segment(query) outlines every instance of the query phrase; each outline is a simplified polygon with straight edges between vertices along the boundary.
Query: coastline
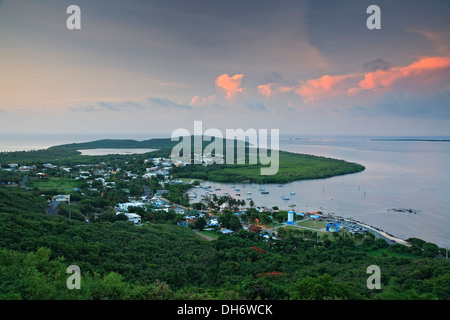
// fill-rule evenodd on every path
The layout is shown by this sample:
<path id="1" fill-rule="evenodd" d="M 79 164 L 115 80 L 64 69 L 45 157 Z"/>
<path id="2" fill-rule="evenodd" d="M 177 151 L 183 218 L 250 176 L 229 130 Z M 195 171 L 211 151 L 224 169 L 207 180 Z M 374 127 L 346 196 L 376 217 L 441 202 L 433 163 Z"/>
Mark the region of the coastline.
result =
<path id="1" fill-rule="evenodd" d="M 383 230 L 379 228 L 362 222 L 356 219 L 352 218 L 346 218 L 341 216 L 328 213 L 328 214 L 323 213 L 324 217 L 326 216 L 330 217 L 334 219 L 343 220 L 359 225 L 359 226 L 370 230 L 379 238 L 384 238 L 388 240 L 392 244 L 396 243 L 410 247 L 412 245 L 404 239 L 398 237 L 388 233 Z M 194 186 L 185 191 L 188 195 L 190 191 L 195 191 L 196 188 Z M 278 226 L 267 230 L 275 231 L 281 226 Z M 245 210 L 247 208 L 241 208 L 239 211 Z M 292 211 L 297 212 L 297 209 Z M 311 229 L 305 227 L 302 228 Z M 211 183 L 213 181 L 209 181 Z M 163 199 L 166 200 L 168 199 Z"/>
<path id="2" fill-rule="evenodd" d="M 387 238 L 391 239 L 399 243 L 406 244 L 408 243 L 405 240 L 398 237 L 392 235 L 382 230 L 377 227 L 371 226 L 361 222 L 354 220 L 356 222 L 360 225 L 372 230 L 381 234 Z M 301 152 L 291 150 L 287 152 L 291 153 L 302 154 Z M 418 239 L 423 237 L 421 235 L 417 235 Z M 280 184 L 286 185 L 285 184 L 287 183 L 280 182 Z M 430 242 L 432 242 L 436 243 L 436 241 L 430 240 Z M 415 139 L 407 139 L 411 141 Z M 373 223 L 375 226 L 379 224 Z M 443 247 L 447 247 L 444 243 Z M 319 179 L 311 179 L 314 180 L 321 180 Z M 325 178 L 325 180 L 329 179 L 330 178 Z M 351 175 L 349 174 L 344 174 L 347 175 Z M 397 140 L 392 140 L 395 141 Z M 355 172 L 358 173 L 360 172 Z M 272 191 L 271 194 L 272 196 Z M 338 212 L 340 211 L 335 211 Z"/>
<path id="3" fill-rule="evenodd" d="M 394 241 L 397 243 L 407 246 L 411 246 L 411 244 L 405 240 L 394 236 L 390 234 L 389 234 L 382 230 L 376 227 L 371 226 L 356 220 L 352 219 L 351 221 L 367 229 L 369 229 L 375 232 L 380 234 L 386 238 Z"/>

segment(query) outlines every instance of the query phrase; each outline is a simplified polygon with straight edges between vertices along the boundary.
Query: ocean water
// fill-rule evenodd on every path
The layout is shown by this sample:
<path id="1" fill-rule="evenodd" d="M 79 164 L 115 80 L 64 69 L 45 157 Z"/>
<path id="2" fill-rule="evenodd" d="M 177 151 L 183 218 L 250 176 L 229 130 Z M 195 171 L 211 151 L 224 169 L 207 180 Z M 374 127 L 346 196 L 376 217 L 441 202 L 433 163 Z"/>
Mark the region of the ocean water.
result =
<path id="1" fill-rule="evenodd" d="M 95 156 L 108 155 L 113 154 L 124 155 L 137 154 L 141 154 L 151 152 L 157 150 L 157 149 L 132 148 L 122 148 L 118 149 L 110 148 L 97 148 L 95 149 L 77 150 L 82 153 L 80 155 Z"/>
<path id="2" fill-rule="evenodd" d="M 76 143 L 87 142 L 104 139 L 132 139 L 140 141 L 155 138 L 163 138 L 171 135 L 159 134 L 120 134 L 114 133 L 92 134 L 82 134 L 78 133 L 76 134 L 0 134 L 0 152 L 5 151 L 16 151 L 44 149 L 52 146 L 71 143 Z"/>
<path id="3" fill-rule="evenodd" d="M 277 206 L 283 209 L 291 209 L 290 204 L 297 211 L 323 211 L 346 217 L 350 217 L 376 227 L 401 238 L 417 237 L 445 248 L 450 248 L 450 142 L 414 141 L 376 141 L 369 137 L 312 137 L 280 136 L 280 149 L 288 151 L 330 157 L 360 163 L 366 167 L 365 171 L 358 173 L 324 179 L 292 182 L 281 186 L 277 184 L 266 184 L 262 186 L 270 193 L 265 196 L 258 191 L 259 185 L 252 188 L 252 184 L 236 184 L 234 188 L 240 188 L 241 199 L 251 198 L 257 206 Z M 0 151 L 8 151 L 40 149 L 59 144 L 91 141 L 101 139 L 130 139 L 141 140 L 159 137 L 170 137 L 163 134 L 87 134 L 65 135 L 9 135 L 1 134 L 0 139 Z M 234 197 L 236 193 L 230 184 L 204 182 L 211 186 L 210 190 L 218 195 L 227 192 Z M 413 209 L 415 213 L 390 211 L 395 208 Z M 194 189 L 199 199 L 204 191 L 200 189 Z M 289 197 L 289 200 L 283 200 L 282 196 Z M 437 137 L 442 140 L 449 137 Z"/>
<path id="4" fill-rule="evenodd" d="M 262 195 L 257 184 L 253 189 L 251 184 L 235 184 L 234 188 L 239 188 L 240 198 L 244 199 L 251 198 L 257 206 L 271 207 L 276 205 L 281 209 L 312 212 L 317 211 L 330 212 L 343 217 L 350 217 L 381 229 L 400 238 L 417 237 L 446 248 L 450 247 L 450 142 L 400 141 L 375 141 L 367 137 L 324 137 L 306 138 L 284 137 L 280 142 L 280 149 L 288 151 L 330 157 L 360 163 L 366 167 L 365 171 L 358 173 L 324 179 L 291 182 L 280 187 L 278 184 L 266 184 L 262 186 L 270 194 Z M 230 184 L 223 184 L 206 182 L 217 195 L 227 192 L 234 197 L 236 193 Z M 405 212 L 395 212 L 390 209 L 413 209 L 413 213 Z M 198 200 L 204 192 L 204 189 L 196 189 Z M 217 187 L 222 190 L 214 191 Z M 289 200 L 282 199 L 289 196 Z"/>

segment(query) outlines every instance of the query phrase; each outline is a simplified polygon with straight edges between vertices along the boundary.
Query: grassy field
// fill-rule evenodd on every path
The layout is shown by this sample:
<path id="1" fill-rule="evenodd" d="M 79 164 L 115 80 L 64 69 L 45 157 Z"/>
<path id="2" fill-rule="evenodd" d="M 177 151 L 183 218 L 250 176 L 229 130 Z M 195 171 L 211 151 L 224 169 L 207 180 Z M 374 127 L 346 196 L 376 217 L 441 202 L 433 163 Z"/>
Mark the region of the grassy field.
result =
<path id="1" fill-rule="evenodd" d="M 322 229 L 326 227 L 326 222 L 322 221 L 318 221 L 312 220 L 308 219 L 310 220 L 302 220 L 296 223 L 297 226 L 310 228 L 318 230 Z"/>
<path id="2" fill-rule="evenodd" d="M 31 188 L 35 187 L 44 192 L 47 190 L 57 190 L 63 193 L 69 193 L 73 191 L 73 189 L 78 187 L 79 182 L 76 180 L 64 177 L 50 177 L 50 178 L 39 180 L 33 180 L 29 179 L 26 186 Z"/>

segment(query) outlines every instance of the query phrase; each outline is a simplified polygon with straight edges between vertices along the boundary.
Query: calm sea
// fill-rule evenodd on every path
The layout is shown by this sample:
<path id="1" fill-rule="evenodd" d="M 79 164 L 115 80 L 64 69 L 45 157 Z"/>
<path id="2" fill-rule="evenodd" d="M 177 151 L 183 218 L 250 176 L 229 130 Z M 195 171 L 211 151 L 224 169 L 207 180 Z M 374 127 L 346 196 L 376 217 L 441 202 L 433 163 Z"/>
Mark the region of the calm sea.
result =
<path id="1" fill-rule="evenodd" d="M 233 189 L 239 188 L 240 198 L 246 199 L 251 198 L 257 206 L 271 207 L 276 205 L 281 209 L 290 210 L 292 204 L 295 211 L 318 211 L 329 212 L 345 217 L 350 217 L 381 229 L 400 238 L 417 237 L 446 248 L 450 247 L 450 142 L 398 141 L 375 141 L 368 137 L 325 137 L 301 138 L 293 136 L 280 139 L 280 149 L 288 151 L 330 157 L 359 163 L 367 167 L 364 172 L 325 179 L 292 182 L 281 186 L 277 184 L 266 184 L 262 186 L 270 194 L 262 194 L 258 191 L 259 185 L 243 184 L 229 184 L 207 183 L 216 194 L 227 192 L 234 197 L 237 192 Z M 391 209 L 412 209 L 413 213 L 407 212 L 396 212 Z M 204 189 L 196 189 L 199 199 Z M 290 200 L 282 200 L 286 196 Z M 222 190 L 214 191 L 217 187 Z"/>
<path id="2" fill-rule="evenodd" d="M 162 138 L 170 136 L 166 134 L 128 134 L 106 133 L 104 134 L 0 134 L 0 151 L 15 151 L 30 150 L 45 149 L 52 146 L 71 143 L 78 143 L 104 139 L 132 139 L 140 141 L 155 138 Z"/>
<path id="3" fill-rule="evenodd" d="M 293 182 L 281 186 L 268 184 L 262 186 L 270 193 L 265 195 L 258 191 L 259 185 L 237 184 L 234 188 L 240 188 L 240 197 L 244 199 L 251 198 L 257 206 L 278 207 L 289 210 L 291 205 L 297 211 L 323 211 L 346 217 L 351 217 L 376 227 L 401 238 L 416 237 L 449 248 L 450 242 L 450 142 L 410 141 L 376 141 L 369 137 L 301 137 L 293 136 L 281 136 L 280 149 L 293 152 L 325 156 L 359 163 L 365 166 L 366 170 L 359 173 L 325 179 Z M 143 140 L 158 137 L 166 137 L 170 135 L 118 134 L 35 135 L 10 135 L 0 134 L 0 151 L 7 151 L 40 149 L 59 144 L 91 141 L 101 139 L 128 139 Z M 207 183 L 213 189 L 221 188 L 214 192 L 219 195 L 228 192 L 231 196 L 236 194 L 231 184 Z M 416 213 L 404 212 L 395 212 L 390 209 L 411 209 Z M 203 189 L 195 189 L 200 199 Z M 449 139 L 449 137 L 436 137 L 436 139 Z M 282 200 L 286 196 L 290 200 Z"/>

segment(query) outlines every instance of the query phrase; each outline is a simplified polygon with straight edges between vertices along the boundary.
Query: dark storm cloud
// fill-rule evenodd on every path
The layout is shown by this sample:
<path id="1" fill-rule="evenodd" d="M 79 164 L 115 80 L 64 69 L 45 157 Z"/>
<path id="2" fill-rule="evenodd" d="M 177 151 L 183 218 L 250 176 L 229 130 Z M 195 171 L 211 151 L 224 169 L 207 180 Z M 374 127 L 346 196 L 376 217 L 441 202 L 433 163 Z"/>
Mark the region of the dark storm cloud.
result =
<path id="1" fill-rule="evenodd" d="M 372 72 L 378 70 L 385 70 L 390 68 L 391 66 L 392 65 L 388 62 L 378 58 L 378 59 L 373 60 L 368 62 L 363 65 L 363 71 L 366 72 Z"/>
<path id="2" fill-rule="evenodd" d="M 354 116 L 360 116 L 373 117 L 386 115 L 428 119 L 450 119 L 450 91 L 446 91 L 431 95 L 416 96 L 415 94 L 406 92 L 390 93 L 385 94 L 381 99 L 376 102 L 375 106 L 367 106 L 359 105 L 349 109 L 349 113 Z"/>

